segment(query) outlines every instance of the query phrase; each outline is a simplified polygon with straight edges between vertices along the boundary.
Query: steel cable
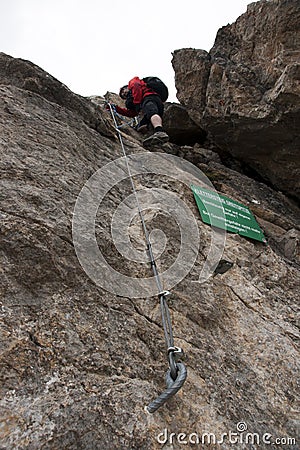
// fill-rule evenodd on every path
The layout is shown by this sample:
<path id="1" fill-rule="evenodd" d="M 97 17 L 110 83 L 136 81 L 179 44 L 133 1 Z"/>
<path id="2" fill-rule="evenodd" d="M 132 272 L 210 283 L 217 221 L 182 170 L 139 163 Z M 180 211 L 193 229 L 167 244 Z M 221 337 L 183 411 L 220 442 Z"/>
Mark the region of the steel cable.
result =
<path id="1" fill-rule="evenodd" d="M 167 295 L 169 295 L 169 291 L 163 291 L 162 285 L 157 267 L 153 253 L 149 235 L 144 218 L 133 179 L 123 141 L 122 136 L 116 121 L 114 107 L 107 101 L 111 113 L 121 146 L 128 174 L 136 201 L 137 206 L 146 242 L 148 255 L 158 290 L 158 295 L 160 302 L 161 315 L 167 349 L 168 359 L 170 368 L 166 375 L 166 379 L 167 389 L 146 407 L 146 409 L 149 413 L 153 413 L 167 401 L 171 397 L 175 395 L 185 382 L 187 375 L 187 370 L 183 363 L 177 361 L 184 352 L 179 348 L 174 346 L 174 340 L 170 312 L 166 300 Z"/>

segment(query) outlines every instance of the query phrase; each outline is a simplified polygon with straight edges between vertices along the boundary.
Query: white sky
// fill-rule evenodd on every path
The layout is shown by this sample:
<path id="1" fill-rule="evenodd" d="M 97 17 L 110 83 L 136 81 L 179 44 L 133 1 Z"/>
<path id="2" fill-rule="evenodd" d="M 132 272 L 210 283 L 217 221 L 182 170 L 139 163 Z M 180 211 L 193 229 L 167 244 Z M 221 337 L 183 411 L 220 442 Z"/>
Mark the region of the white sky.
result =
<path id="1" fill-rule="evenodd" d="M 73 91 L 84 96 L 95 95 L 103 95 L 108 91 L 116 92 L 134 76 L 158 75 L 168 85 L 170 93 L 169 101 L 177 101 L 174 80 L 174 72 L 171 64 L 172 52 L 177 49 L 186 48 L 195 48 L 209 51 L 213 45 L 218 29 L 236 20 L 246 9 L 251 0 L 152 0 L 148 1 L 116 0 L 0 0 L 0 51 L 15 57 L 26 59 L 38 65 L 66 85 Z"/>

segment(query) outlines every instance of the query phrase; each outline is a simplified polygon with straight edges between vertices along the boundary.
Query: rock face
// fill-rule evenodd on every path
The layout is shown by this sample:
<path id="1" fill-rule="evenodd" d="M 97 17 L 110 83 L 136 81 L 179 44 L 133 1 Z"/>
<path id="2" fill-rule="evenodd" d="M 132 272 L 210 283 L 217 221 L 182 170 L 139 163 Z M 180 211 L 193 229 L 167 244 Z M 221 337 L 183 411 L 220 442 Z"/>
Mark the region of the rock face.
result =
<path id="1" fill-rule="evenodd" d="M 210 134 L 218 145 L 249 165 L 274 186 L 292 196 L 299 198 L 300 186 L 299 128 L 300 124 L 300 13 L 298 0 L 263 0 L 248 5 L 247 12 L 238 18 L 236 22 L 219 29 L 213 48 L 208 53 L 202 50 L 186 49 L 175 51 L 173 55 L 173 64 L 178 98 L 183 105 L 187 107 L 190 117 Z"/>
<path id="2" fill-rule="evenodd" d="M 80 116 L 87 125 L 109 137 L 113 135 L 109 122 L 105 121 L 88 100 L 83 97 L 76 95 L 72 92 L 64 85 L 53 77 L 31 62 L 13 58 L 0 53 L 0 62 L 1 84 L 6 85 L 12 85 L 20 89 L 28 91 L 37 94 L 41 96 L 50 102 L 57 104 Z"/>
<path id="3" fill-rule="evenodd" d="M 181 105 L 174 103 L 172 103 L 167 105 L 165 109 L 164 118 L 164 127 L 170 138 L 170 142 L 180 145 L 194 145 L 195 143 L 204 142 L 206 137 L 206 132 L 197 125 L 190 117 L 188 113 L 186 108 Z"/>
<path id="4" fill-rule="evenodd" d="M 154 206 L 145 210 L 145 220 L 153 235 L 153 248 L 160 272 L 176 263 L 180 250 L 187 248 L 195 260 L 189 272 L 173 287 L 169 303 L 176 344 L 184 349 L 188 377 L 182 389 L 165 405 L 151 416 L 143 408 L 165 389 L 164 376 L 168 366 L 158 300 L 149 289 L 139 296 L 121 295 L 118 291 L 123 274 L 146 284 L 151 272 L 148 264 L 137 257 L 145 254 L 144 237 L 132 202 L 132 188 L 127 177 L 119 142 L 115 135 L 109 114 L 94 103 L 78 96 L 33 64 L 0 54 L 1 239 L 0 244 L 1 272 L 1 340 L 0 349 L 1 387 L 0 412 L 1 418 L 0 447 L 10 450 L 69 449 L 127 449 L 193 448 L 198 441 L 198 447 L 230 449 L 238 435 L 240 450 L 249 449 L 249 440 L 262 449 L 277 439 L 285 439 L 284 448 L 294 448 L 292 439 L 297 439 L 297 372 L 299 363 L 297 313 L 299 297 L 299 210 L 284 194 L 224 166 L 216 153 L 200 146 L 165 144 L 159 151 L 178 155 L 170 167 L 167 156 L 146 152 L 141 147 L 141 137 L 133 130 L 121 132 L 131 162 L 139 161 L 140 175 L 135 176 L 136 187 L 145 201 L 151 199 Z M 248 205 L 256 216 L 268 240 L 268 245 L 229 233 L 220 256 L 231 263 L 230 269 L 199 282 L 199 276 L 211 250 L 213 230 L 201 221 L 189 186 L 197 167 L 220 192 Z M 102 286 L 111 275 L 101 271 L 98 284 L 83 269 L 78 260 L 72 232 L 79 195 L 88 179 L 92 182 L 86 191 L 99 206 L 94 217 L 97 245 L 117 275 L 109 290 Z M 114 185 L 102 199 L 96 193 L 105 186 L 92 177 L 104 170 Z M 125 236 L 119 230 L 127 221 L 132 247 L 128 255 L 115 244 L 124 245 Z M 163 197 L 172 192 L 168 202 L 158 210 L 159 190 L 163 189 Z M 87 202 L 79 219 L 84 222 L 90 214 L 91 204 Z M 192 231 L 192 221 L 201 236 L 198 250 Z M 120 219 L 116 236 L 111 233 L 111 224 L 117 215 Z M 179 229 L 188 212 L 193 216 L 187 228 Z M 190 173 L 183 170 L 185 158 L 191 160 Z M 158 233 L 154 228 L 161 228 L 168 240 Z M 82 241 L 90 244 L 88 236 L 82 233 Z M 183 265 L 178 268 L 179 274 L 185 269 Z"/>

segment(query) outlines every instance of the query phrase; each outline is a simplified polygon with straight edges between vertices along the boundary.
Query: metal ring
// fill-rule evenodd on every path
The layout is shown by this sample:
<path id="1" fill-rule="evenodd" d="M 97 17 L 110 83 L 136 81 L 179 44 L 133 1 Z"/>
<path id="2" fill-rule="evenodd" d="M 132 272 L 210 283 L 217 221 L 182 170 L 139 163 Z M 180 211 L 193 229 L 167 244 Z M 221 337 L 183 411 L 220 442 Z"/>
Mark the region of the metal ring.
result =
<path id="1" fill-rule="evenodd" d="M 176 380 L 178 371 L 178 367 L 175 361 L 174 354 L 173 350 L 172 352 L 171 350 L 168 355 L 171 376 L 174 382 Z"/>

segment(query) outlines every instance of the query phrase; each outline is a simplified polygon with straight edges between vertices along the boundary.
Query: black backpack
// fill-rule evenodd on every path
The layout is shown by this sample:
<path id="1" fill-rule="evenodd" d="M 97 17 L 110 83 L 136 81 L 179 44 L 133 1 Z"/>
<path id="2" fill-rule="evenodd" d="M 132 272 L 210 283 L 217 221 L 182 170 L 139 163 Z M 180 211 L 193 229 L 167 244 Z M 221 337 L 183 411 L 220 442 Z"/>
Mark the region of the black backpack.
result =
<path id="1" fill-rule="evenodd" d="M 168 95 L 169 95 L 167 86 L 157 77 L 149 76 L 151 77 L 147 77 L 143 78 L 143 80 L 147 85 L 148 87 L 157 93 L 163 102 L 167 101 Z"/>

